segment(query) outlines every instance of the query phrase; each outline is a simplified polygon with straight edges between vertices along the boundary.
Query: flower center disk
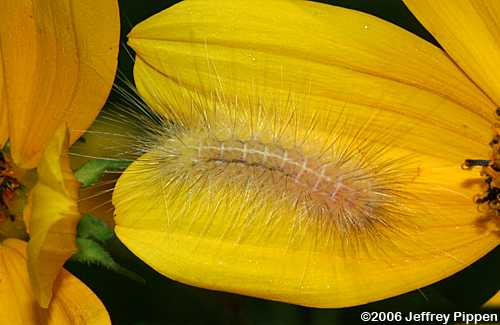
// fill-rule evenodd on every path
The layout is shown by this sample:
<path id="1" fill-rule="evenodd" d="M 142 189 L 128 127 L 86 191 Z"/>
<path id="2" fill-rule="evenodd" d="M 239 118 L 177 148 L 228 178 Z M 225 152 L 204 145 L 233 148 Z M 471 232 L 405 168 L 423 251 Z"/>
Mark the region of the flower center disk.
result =
<path id="1" fill-rule="evenodd" d="M 26 239 L 27 235 L 22 216 L 24 207 L 26 202 L 25 186 L 16 178 L 16 173 L 7 155 L 0 151 L 0 240 L 13 237 L 13 238 Z"/>
<path id="2" fill-rule="evenodd" d="M 9 219 L 13 221 L 15 217 L 9 210 L 9 206 L 11 202 L 14 197 L 15 193 L 21 186 L 15 177 L 14 172 L 10 166 L 3 153 L 0 150 L 0 221 L 5 221 L 3 220 Z"/>

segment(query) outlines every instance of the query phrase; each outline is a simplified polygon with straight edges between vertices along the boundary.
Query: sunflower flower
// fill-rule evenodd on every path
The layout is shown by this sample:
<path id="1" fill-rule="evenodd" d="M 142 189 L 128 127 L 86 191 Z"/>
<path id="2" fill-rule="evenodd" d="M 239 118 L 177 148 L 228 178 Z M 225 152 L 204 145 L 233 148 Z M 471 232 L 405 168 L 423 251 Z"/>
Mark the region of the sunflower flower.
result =
<path id="1" fill-rule="evenodd" d="M 408 5 L 441 43 L 443 50 L 396 26 L 375 17 L 352 10 L 305 1 L 192 0 L 179 3 L 137 25 L 129 35 L 129 44 L 136 52 L 134 75 L 139 92 L 155 111 L 176 123 L 176 136 L 165 135 L 160 143 L 131 165 L 118 181 L 113 198 L 117 235 L 131 251 L 156 270 L 173 279 L 196 286 L 315 307 L 337 307 L 352 306 L 390 297 L 431 284 L 468 266 L 498 245 L 498 230 L 493 219 L 494 207 L 479 212 L 473 198 L 488 191 L 485 176 L 460 168 L 466 158 L 489 158 L 495 111 L 500 102 L 497 62 L 499 53 L 498 1 L 408 1 Z"/>
<path id="2" fill-rule="evenodd" d="M 2 176 L 0 185 L 2 192 L 2 228 L 11 223 L 9 219 L 20 226 L 10 233 L 2 233 L 2 237 L 30 238 L 26 249 L 22 243 L 7 241 L 1 248 L 3 256 L 2 273 L 2 292 L 8 296 L 7 285 L 17 289 L 13 291 L 22 295 L 24 305 L 18 307 L 21 314 L 37 301 L 41 307 L 47 308 L 53 295 L 57 297 L 45 315 L 55 321 L 67 313 L 70 317 L 67 321 L 74 323 L 71 317 L 86 313 L 80 309 L 66 309 L 76 302 L 72 300 L 76 295 L 88 298 L 89 303 L 98 299 L 82 284 L 62 269 L 63 264 L 76 250 L 75 242 L 76 228 L 80 215 L 77 204 L 79 184 L 71 172 L 67 150 L 94 120 L 108 96 L 114 77 L 117 61 L 119 30 L 118 6 L 116 1 L 59 1 L 33 0 L 11 1 L 0 2 L 0 122 L 0 145 L 5 148 L 2 153 Z M 10 315 L 11 305 L 17 300 L 6 296 L 2 301 L 2 315 Z M 23 250 L 27 250 L 27 270 L 21 266 L 25 257 Z M 32 289 L 27 288 L 25 282 L 28 272 Z M 27 313 L 26 317 L 43 316 Z M 32 323 L 37 323 L 33 317 Z"/>

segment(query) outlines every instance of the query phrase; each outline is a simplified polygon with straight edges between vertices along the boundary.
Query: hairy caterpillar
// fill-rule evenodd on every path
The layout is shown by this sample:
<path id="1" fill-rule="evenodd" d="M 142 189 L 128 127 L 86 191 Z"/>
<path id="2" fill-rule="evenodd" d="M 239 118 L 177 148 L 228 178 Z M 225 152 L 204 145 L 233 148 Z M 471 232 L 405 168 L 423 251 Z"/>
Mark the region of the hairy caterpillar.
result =
<path id="1" fill-rule="evenodd" d="M 271 202 L 276 210 L 284 209 L 294 214 L 295 223 L 321 223 L 326 233 L 330 233 L 326 240 L 343 246 L 350 237 L 377 237 L 390 227 L 391 219 L 399 219 L 405 212 L 404 201 L 409 199 L 404 187 L 416 176 L 417 169 L 408 170 L 406 157 L 388 159 L 378 157 L 382 152 L 387 151 L 387 147 L 370 145 L 366 134 L 351 139 L 343 136 L 341 120 L 335 121 L 331 131 L 325 139 L 312 135 L 315 131 L 313 126 L 303 130 L 301 125 L 287 125 L 282 121 L 268 122 L 262 111 L 251 117 L 242 112 L 235 117 L 219 116 L 211 118 L 198 127 L 173 127 L 156 139 L 156 144 L 147 150 L 148 158 L 143 164 L 143 170 L 151 170 L 151 189 L 161 184 L 165 192 L 188 184 L 192 195 L 198 191 L 231 191 L 230 188 L 247 198 L 241 209 L 249 211 L 264 209 L 260 202 Z M 268 215 L 269 224 L 276 223 L 281 217 Z M 218 202 L 205 202 L 209 206 Z M 248 122 L 255 119 L 254 126 Z M 189 205 L 189 199 L 184 204 Z"/>
<path id="2" fill-rule="evenodd" d="M 345 306 L 367 302 L 421 287 L 461 269 L 496 245 L 498 240 L 491 226 L 475 208 L 472 199 L 482 182 L 459 168 L 466 156 L 484 156 L 489 135 L 482 130 L 489 125 L 488 111 L 470 109 L 485 100 L 470 85 L 461 92 L 419 71 L 415 66 L 409 78 L 380 58 L 372 65 L 345 69 L 342 47 L 330 53 L 341 57 L 337 60 L 309 60 L 287 43 L 282 45 L 293 58 L 287 63 L 303 69 L 283 69 L 280 53 L 234 48 L 227 56 L 225 44 L 216 39 L 202 41 L 195 35 L 174 35 L 159 44 L 154 25 L 143 32 L 151 35 L 133 43 L 138 53 L 134 74 L 139 92 L 156 113 L 147 113 L 139 119 L 139 128 L 146 128 L 148 137 L 129 136 L 134 142 L 125 152 L 133 151 L 138 158 L 121 177 L 114 192 L 116 233 L 132 251 L 158 271 L 174 279 L 200 286 L 318 307 Z M 466 84 L 456 69 L 443 63 L 434 66 Z M 420 51 L 442 58 L 436 50 L 417 42 Z M 365 27 L 367 18 L 353 13 L 349 21 L 358 21 Z M 370 71 L 381 66 L 386 75 L 378 76 Z M 412 86 L 419 78 L 427 81 L 422 88 Z M 369 20 L 369 27 L 384 28 L 375 21 Z M 274 6 L 292 6 L 285 2 L 277 1 Z"/>

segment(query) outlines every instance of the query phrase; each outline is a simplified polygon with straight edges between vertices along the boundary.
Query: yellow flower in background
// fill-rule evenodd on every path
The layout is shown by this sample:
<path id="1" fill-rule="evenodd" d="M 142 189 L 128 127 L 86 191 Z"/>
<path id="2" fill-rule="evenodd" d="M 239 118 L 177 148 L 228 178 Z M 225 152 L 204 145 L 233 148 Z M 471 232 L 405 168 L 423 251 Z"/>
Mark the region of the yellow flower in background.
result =
<path id="1" fill-rule="evenodd" d="M 193 285 L 315 307 L 339 307 L 357 305 L 404 293 L 438 281 L 468 266 L 498 245 L 498 229 L 473 203 L 474 196 L 485 191 L 483 177 L 460 168 L 466 158 L 490 157 L 491 128 L 499 102 L 498 39 L 498 1 L 470 1 L 408 2 L 410 6 L 441 42 L 447 53 L 407 31 L 372 16 L 347 9 L 303 1 L 192 0 L 182 2 L 138 24 L 129 35 L 129 44 L 136 52 L 134 75 L 138 90 L 152 108 L 177 124 L 173 138 L 168 131 L 159 144 L 130 166 L 118 182 L 113 198 L 117 236 L 130 250 L 156 270 L 173 279 Z"/>
<path id="2" fill-rule="evenodd" d="M 2 201 L 3 213 L 19 222 L 23 218 L 30 238 L 27 248 L 28 268 L 33 294 L 26 295 L 26 302 L 34 299 L 44 308 L 48 307 L 53 293 L 59 297 L 59 302 L 52 304 L 48 311 L 61 308 L 60 301 L 68 299 L 67 294 L 78 295 L 87 289 L 64 271 L 58 279 L 64 263 L 76 250 L 75 241 L 76 227 L 80 217 L 77 200 L 79 185 L 71 171 L 67 154 L 68 149 L 90 125 L 102 107 L 110 91 L 116 69 L 119 37 L 119 18 L 117 1 L 96 1 L 7 0 L 0 3 L 0 144 L 3 148 L 8 139 L 8 153 L 2 152 L 3 168 L 8 178 L 3 177 L 1 185 L 4 194 L 7 188 L 14 198 L 21 197 L 21 188 L 25 189 L 28 203 L 24 209 L 13 211 L 13 199 L 4 195 Z M 8 305 L 4 300 L 0 306 L 2 316 L 10 313 Z M 11 271 L 10 264 L 6 264 L 2 274 L 25 271 L 19 269 Z M 74 310 L 68 309 L 66 313 L 77 315 L 82 312 L 80 308 Z M 16 251 L 24 251 L 24 246 L 16 244 Z M 16 284 L 7 284 L 3 275 L 0 281 L 3 286 Z M 17 281 L 13 273 L 6 281 Z M 3 248 L 6 256 L 11 256 L 7 248 Z M 13 183 L 17 184 L 15 188 L 6 187 Z M 1 224 L 8 224 L 9 220 L 2 220 Z M 57 281 L 61 281 L 59 286 L 53 287 Z"/>
<path id="3" fill-rule="evenodd" d="M 500 4 L 496 1 L 468 1 L 464 0 L 454 1 L 431 1 L 405 0 L 405 3 L 412 12 L 439 42 L 455 63 L 464 70 L 467 75 L 496 105 L 500 107 L 500 76 L 497 69 L 497 63 L 500 58 L 500 30 L 498 26 L 498 22 L 500 11 Z"/>
<path id="4" fill-rule="evenodd" d="M 43 309 L 37 304 L 33 302 L 35 298 L 31 289 L 29 277 L 26 267 L 26 242 L 15 239 L 8 239 L 0 244 L 0 275 L 2 280 L 0 284 L 1 311 L 0 316 L 0 323 L 6 324 L 111 324 L 110 319 L 105 308 L 96 296 L 80 281 L 66 270 L 62 270 L 54 287 L 54 295 L 49 309 Z"/>
<path id="5" fill-rule="evenodd" d="M 482 307 L 485 308 L 499 308 L 500 306 L 500 294 L 498 291 L 497 294 L 496 294 L 487 301 Z"/>

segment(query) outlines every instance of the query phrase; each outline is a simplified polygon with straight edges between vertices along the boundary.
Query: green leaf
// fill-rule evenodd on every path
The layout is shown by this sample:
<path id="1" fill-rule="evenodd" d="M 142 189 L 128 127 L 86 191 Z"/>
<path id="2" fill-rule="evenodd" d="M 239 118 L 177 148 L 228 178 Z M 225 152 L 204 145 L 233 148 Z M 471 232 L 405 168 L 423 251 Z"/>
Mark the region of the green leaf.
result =
<path id="1" fill-rule="evenodd" d="M 109 228 L 106 223 L 99 219 L 94 217 L 89 214 L 85 214 L 80 220 L 77 229 L 77 238 L 88 238 L 103 243 L 113 238 L 114 236 L 113 230 Z"/>
<path id="2" fill-rule="evenodd" d="M 144 283 L 145 281 L 142 277 L 116 263 L 112 257 L 105 249 L 101 244 L 89 238 L 77 238 L 76 242 L 79 249 L 78 253 L 72 256 L 72 260 L 82 263 L 99 265 L 118 273 L 138 282 Z"/>
<path id="3" fill-rule="evenodd" d="M 106 244 L 115 239 L 115 236 L 112 230 L 102 221 L 89 214 L 85 214 L 79 222 L 77 229 L 77 234 L 76 243 L 78 248 L 78 252 L 72 256 L 72 260 L 80 263 L 100 265 L 115 272 L 123 275 L 133 280 L 143 283 L 144 279 L 135 273 L 123 267 L 115 261 L 111 255 L 106 249 Z"/>
<path id="4" fill-rule="evenodd" d="M 88 161 L 79 168 L 75 173 L 76 177 L 83 187 L 88 187 L 100 180 L 103 175 L 106 171 L 117 171 L 124 170 L 132 162 L 128 160 L 120 160 L 98 159 L 94 159 Z"/>

